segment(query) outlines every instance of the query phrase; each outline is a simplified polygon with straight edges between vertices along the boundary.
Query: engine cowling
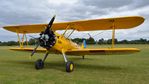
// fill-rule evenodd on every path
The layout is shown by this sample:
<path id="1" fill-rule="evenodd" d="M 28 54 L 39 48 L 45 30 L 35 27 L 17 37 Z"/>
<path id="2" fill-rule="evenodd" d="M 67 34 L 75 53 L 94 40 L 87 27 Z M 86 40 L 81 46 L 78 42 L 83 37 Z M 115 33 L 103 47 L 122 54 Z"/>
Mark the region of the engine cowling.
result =
<path id="1" fill-rule="evenodd" d="M 44 48 L 49 49 L 55 45 L 56 41 L 56 36 L 52 30 L 47 31 L 49 32 L 41 32 L 40 34 L 39 41 L 39 45 Z"/>

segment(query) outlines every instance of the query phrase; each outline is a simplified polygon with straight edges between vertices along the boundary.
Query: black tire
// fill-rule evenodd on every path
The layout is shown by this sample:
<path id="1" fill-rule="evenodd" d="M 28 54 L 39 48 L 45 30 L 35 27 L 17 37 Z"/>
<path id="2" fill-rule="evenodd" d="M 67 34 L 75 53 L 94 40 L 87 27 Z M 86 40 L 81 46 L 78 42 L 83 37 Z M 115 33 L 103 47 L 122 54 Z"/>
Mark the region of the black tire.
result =
<path id="1" fill-rule="evenodd" d="M 67 62 L 66 65 L 66 72 L 72 72 L 74 69 L 74 63 L 70 61 L 71 62 Z"/>
<path id="2" fill-rule="evenodd" d="M 43 63 L 42 59 L 38 59 L 35 63 L 35 69 L 39 70 L 40 69 L 44 68 L 44 61 Z"/>

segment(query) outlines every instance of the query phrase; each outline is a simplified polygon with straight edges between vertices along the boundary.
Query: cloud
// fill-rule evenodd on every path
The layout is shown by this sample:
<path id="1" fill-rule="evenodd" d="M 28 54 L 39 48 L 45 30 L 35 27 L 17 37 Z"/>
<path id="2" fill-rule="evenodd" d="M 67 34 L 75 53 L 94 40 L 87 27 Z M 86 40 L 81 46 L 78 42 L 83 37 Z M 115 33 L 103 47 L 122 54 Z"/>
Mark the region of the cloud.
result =
<path id="1" fill-rule="evenodd" d="M 50 0 L 1 0 L 0 3 L 0 12 L 1 10 L 0 17 L 0 27 L 7 25 L 25 24 L 40 23 L 48 23 L 48 22 L 53 15 L 55 14 L 57 15 L 56 20 L 57 21 L 59 22 L 64 21 L 69 21 L 87 19 L 107 18 L 123 16 L 137 15 L 145 17 L 146 20 L 143 25 L 140 26 L 134 29 L 128 31 L 124 30 L 117 31 L 117 34 L 119 35 L 116 35 L 118 39 L 122 39 L 123 34 L 125 34 L 126 38 L 124 39 L 148 38 L 146 37 L 148 36 L 143 35 L 142 32 L 148 32 L 149 30 L 149 5 L 149 1 L 147 0 L 139 0 L 141 1 L 135 0 L 72 0 L 74 1 L 68 0 L 60 0 L 56 1 Z M 5 37 L 10 36 L 11 40 L 17 40 L 13 38 L 15 34 L 9 32 L 2 29 L 0 29 L 0 36 L 1 36 Z M 100 37 L 96 37 L 96 39 L 102 38 L 103 37 L 107 38 L 111 38 L 111 36 L 110 36 L 105 33 L 104 33 L 100 35 Z M 10 40 L 0 37 L 0 40 L 4 40 L 5 41 Z M 135 33 L 133 37 L 129 37 L 131 33 Z M 91 34 L 98 33 L 97 31 L 93 32 L 90 32 Z M 6 33 L 9 33 L 9 35 L 4 34 Z M 137 37 L 138 34 L 142 34 L 138 36 Z M 77 34 L 80 35 L 82 34 Z"/>
<path id="2" fill-rule="evenodd" d="M 116 8 L 125 6 L 130 4 L 134 1 L 130 0 L 83 0 L 79 1 L 83 4 L 85 4 L 87 6 L 94 6 L 99 9 L 106 8 Z"/>

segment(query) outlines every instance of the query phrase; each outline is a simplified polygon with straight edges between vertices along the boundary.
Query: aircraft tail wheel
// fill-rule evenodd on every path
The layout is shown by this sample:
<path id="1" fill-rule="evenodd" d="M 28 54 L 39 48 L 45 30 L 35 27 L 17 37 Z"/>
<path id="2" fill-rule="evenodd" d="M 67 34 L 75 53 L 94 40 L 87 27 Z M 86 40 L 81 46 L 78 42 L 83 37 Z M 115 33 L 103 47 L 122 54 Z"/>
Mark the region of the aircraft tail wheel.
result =
<path id="1" fill-rule="evenodd" d="M 66 65 L 66 72 L 72 72 L 74 69 L 74 63 L 72 62 L 67 62 Z"/>
<path id="2" fill-rule="evenodd" d="M 44 61 L 43 63 L 42 59 L 38 59 L 35 63 L 35 68 L 38 70 L 43 68 L 44 66 Z"/>

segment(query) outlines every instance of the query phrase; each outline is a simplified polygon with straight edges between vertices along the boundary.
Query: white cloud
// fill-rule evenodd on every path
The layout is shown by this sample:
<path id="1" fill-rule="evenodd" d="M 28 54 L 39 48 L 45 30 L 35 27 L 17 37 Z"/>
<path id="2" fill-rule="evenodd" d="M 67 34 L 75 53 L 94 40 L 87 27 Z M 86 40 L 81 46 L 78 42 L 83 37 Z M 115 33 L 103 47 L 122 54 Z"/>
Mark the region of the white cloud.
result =
<path id="1" fill-rule="evenodd" d="M 68 5 L 76 3 L 78 1 L 76 0 L 48 0 L 48 3 L 51 4 L 59 5 L 64 4 L 70 4 Z"/>
<path id="2" fill-rule="evenodd" d="M 149 24 L 149 1 L 147 0 L 138 1 L 136 0 L 1 0 L 0 3 L 0 12 L 1 10 L 0 19 L 0 27 L 7 25 L 14 24 L 12 25 L 19 24 L 23 24 L 42 23 L 47 23 L 54 14 L 57 14 L 56 21 L 70 21 L 74 20 L 91 19 L 114 17 L 124 16 L 137 15 L 145 17 L 145 22 L 140 26 L 136 28 L 128 30 L 122 30 L 116 31 L 116 37 L 119 39 L 131 39 L 144 38 L 148 38 Z M 9 40 L 17 40 L 13 37 L 16 37 L 14 33 L 11 33 L 2 29 L 0 29 L 0 40 L 8 41 Z M 99 35 L 100 36 L 95 37 L 95 39 L 104 38 L 111 38 L 111 32 L 107 31 L 106 32 Z M 77 36 L 74 35 L 81 35 L 78 37 L 82 37 L 81 33 L 79 32 L 75 32 L 78 34 L 74 34 L 71 36 L 77 37 Z M 89 32 L 93 35 L 98 32 L 94 31 L 96 32 Z M 88 35 L 83 35 L 83 37 L 89 38 L 88 37 Z M 129 35 L 133 33 L 133 35 Z M 4 37 L 8 37 L 8 38 L 4 38 Z M 115 2 L 117 3 L 112 3 Z M 145 33 L 147 34 L 142 34 Z"/>

